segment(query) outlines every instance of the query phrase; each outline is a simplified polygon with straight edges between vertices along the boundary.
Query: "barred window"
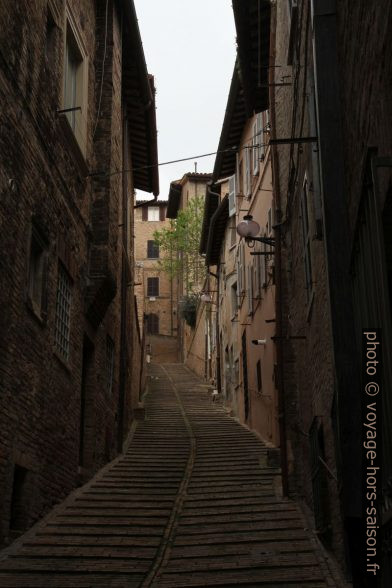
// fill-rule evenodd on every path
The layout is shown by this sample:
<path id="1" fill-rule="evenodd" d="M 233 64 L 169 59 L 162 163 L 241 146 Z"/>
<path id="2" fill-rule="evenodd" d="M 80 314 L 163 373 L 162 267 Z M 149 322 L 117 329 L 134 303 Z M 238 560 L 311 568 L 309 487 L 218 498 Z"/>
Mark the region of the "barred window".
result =
<path id="1" fill-rule="evenodd" d="M 153 297 L 158 296 L 159 296 L 159 278 L 157 277 L 151 277 L 147 278 L 147 296 Z"/>
<path id="2" fill-rule="evenodd" d="M 64 359 L 68 360 L 69 356 L 70 338 L 71 297 L 71 280 L 63 265 L 59 263 L 56 308 L 55 335 L 55 341 L 56 347 Z"/>
<path id="3" fill-rule="evenodd" d="M 106 342 L 106 377 L 107 375 L 106 383 L 107 393 L 111 395 L 113 387 L 114 363 L 114 343 L 112 339 L 108 336 Z"/>

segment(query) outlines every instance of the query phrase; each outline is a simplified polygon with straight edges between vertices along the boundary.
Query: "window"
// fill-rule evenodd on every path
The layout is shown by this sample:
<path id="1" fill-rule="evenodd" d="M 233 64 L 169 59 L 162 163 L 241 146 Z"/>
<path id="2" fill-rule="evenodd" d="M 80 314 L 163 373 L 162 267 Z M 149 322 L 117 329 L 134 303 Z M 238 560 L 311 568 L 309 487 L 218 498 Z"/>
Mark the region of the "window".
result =
<path id="1" fill-rule="evenodd" d="M 295 44 L 297 32 L 298 10 L 298 0 L 288 0 L 289 27 L 290 25 L 289 34 L 289 42 L 287 64 L 292 65 L 293 61 Z"/>
<path id="2" fill-rule="evenodd" d="M 28 287 L 28 303 L 37 315 L 41 318 L 46 314 L 46 284 L 47 262 L 47 244 L 37 228 L 33 224 L 31 235 L 29 264 Z"/>
<path id="3" fill-rule="evenodd" d="M 250 196 L 251 192 L 251 156 L 250 151 L 252 150 L 250 146 L 246 145 L 244 148 L 245 167 L 244 180 L 244 195 L 247 199 Z"/>
<path id="4" fill-rule="evenodd" d="M 306 176 L 305 178 L 302 191 L 301 204 L 301 218 L 303 242 L 303 256 L 305 271 L 305 279 L 308 302 L 310 298 L 313 286 L 312 276 L 312 272 L 310 238 L 309 220 L 308 213 L 308 184 Z"/>
<path id="5" fill-rule="evenodd" d="M 229 217 L 234 216 L 236 213 L 236 177 L 237 176 L 233 175 L 229 177 Z"/>
<path id="6" fill-rule="evenodd" d="M 106 343 L 106 388 L 109 395 L 112 393 L 113 386 L 114 366 L 114 343 L 111 337 L 107 336 Z"/>
<path id="7" fill-rule="evenodd" d="M 147 315 L 147 333 L 150 335 L 158 335 L 159 333 L 159 316 L 156 314 L 151 313 Z"/>
<path id="8" fill-rule="evenodd" d="M 58 272 L 58 282 L 57 291 L 56 310 L 55 333 L 55 340 L 56 348 L 64 359 L 68 360 L 69 356 L 70 338 L 71 301 L 71 279 L 60 262 Z"/>
<path id="9" fill-rule="evenodd" d="M 51 69 L 55 66 L 56 48 L 56 24 L 54 16 L 52 13 L 52 7 L 48 3 L 47 12 L 46 30 L 45 47 L 45 55 L 49 68 Z"/>
<path id="10" fill-rule="evenodd" d="M 150 277 L 148 278 L 147 279 L 147 296 L 152 297 L 159 296 L 159 278 L 157 277 Z"/>
<path id="11" fill-rule="evenodd" d="M 87 103 L 87 58 L 83 43 L 77 29 L 75 22 L 67 8 L 66 36 L 65 41 L 64 76 L 64 90 L 63 109 L 70 109 L 65 115 L 77 141 L 83 153 L 85 153 L 86 139 Z"/>
<path id="12" fill-rule="evenodd" d="M 158 244 L 153 240 L 148 240 L 147 243 L 147 257 L 150 259 L 155 259 L 159 258 L 159 244 Z"/>
<path id="13" fill-rule="evenodd" d="M 265 147 L 264 146 L 265 141 L 264 137 L 263 126 L 263 114 L 259 112 L 256 116 L 256 121 L 254 125 L 254 131 L 252 155 L 253 167 L 253 174 L 256 175 L 259 173 L 259 162 L 264 160 Z"/>
<path id="14" fill-rule="evenodd" d="M 159 207 L 148 207 L 148 215 L 147 220 L 150 221 L 159 221 L 160 219 L 160 211 Z"/>

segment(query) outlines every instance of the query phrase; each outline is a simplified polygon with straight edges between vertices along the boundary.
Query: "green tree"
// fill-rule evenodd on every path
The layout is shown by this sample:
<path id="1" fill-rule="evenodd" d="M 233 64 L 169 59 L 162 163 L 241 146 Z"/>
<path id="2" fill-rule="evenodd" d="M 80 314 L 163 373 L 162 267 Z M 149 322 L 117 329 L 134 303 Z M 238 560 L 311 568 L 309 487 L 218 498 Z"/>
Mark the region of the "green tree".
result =
<path id="1" fill-rule="evenodd" d="M 163 254 L 159 262 L 162 269 L 171 277 L 179 277 L 183 280 L 184 293 L 188 295 L 198 293 L 202 287 L 206 274 L 205 260 L 199 253 L 199 248 L 203 218 L 204 206 L 204 197 L 196 196 L 189 201 L 187 207 L 179 212 L 176 219 L 172 219 L 169 227 L 154 232 L 154 238 Z"/>

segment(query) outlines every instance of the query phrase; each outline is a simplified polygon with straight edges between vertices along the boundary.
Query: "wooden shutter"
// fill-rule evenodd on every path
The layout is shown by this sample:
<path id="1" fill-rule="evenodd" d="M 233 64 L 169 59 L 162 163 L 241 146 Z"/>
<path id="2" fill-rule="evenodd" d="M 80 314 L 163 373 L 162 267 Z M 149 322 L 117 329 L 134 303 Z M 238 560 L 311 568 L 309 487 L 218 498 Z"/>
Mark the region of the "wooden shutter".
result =
<path id="1" fill-rule="evenodd" d="M 229 177 L 229 217 L 230 217 L 236 214 L 236 177 L 237 176 L 233 175 Z"/>
<path id="2" fill-rule="evenodd" d="M 148 219 L 148 208 L 147 206 L 143 206 L 142 209 L 142 221 L 147 221 Z"/>
<path id="3" fill-rule="evenodd" d="M 165 206 L 160 206 L 160 221 L 164 221 L 166 216 L 166 210 Z"/>

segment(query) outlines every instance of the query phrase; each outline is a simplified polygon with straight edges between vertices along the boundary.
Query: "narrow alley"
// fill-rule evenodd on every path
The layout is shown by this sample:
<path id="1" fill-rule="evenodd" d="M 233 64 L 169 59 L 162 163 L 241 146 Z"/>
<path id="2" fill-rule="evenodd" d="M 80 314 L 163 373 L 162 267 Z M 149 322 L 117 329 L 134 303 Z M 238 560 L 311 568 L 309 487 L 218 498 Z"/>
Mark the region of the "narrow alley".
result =
<path id="1" fill-rule="evenodd" d="M 229 416 L 220 404 L 212 404 L 199 379 L 181 364 L 151 365 L 149 391 L 145 401 L 146 419 L 139 422 L 126 452 L 101 470 L 89 483 L 75 491 L 61 504 L 4 552 L 0 564 L 0 585 L 4 588 L 59 587 L 170 587 L 203 586 L 306 587 L 339 586 L 297 506 L 292 501 L 279 498 L 279 470 L 266 465 L 266 446 L 252 433 Z"/>

